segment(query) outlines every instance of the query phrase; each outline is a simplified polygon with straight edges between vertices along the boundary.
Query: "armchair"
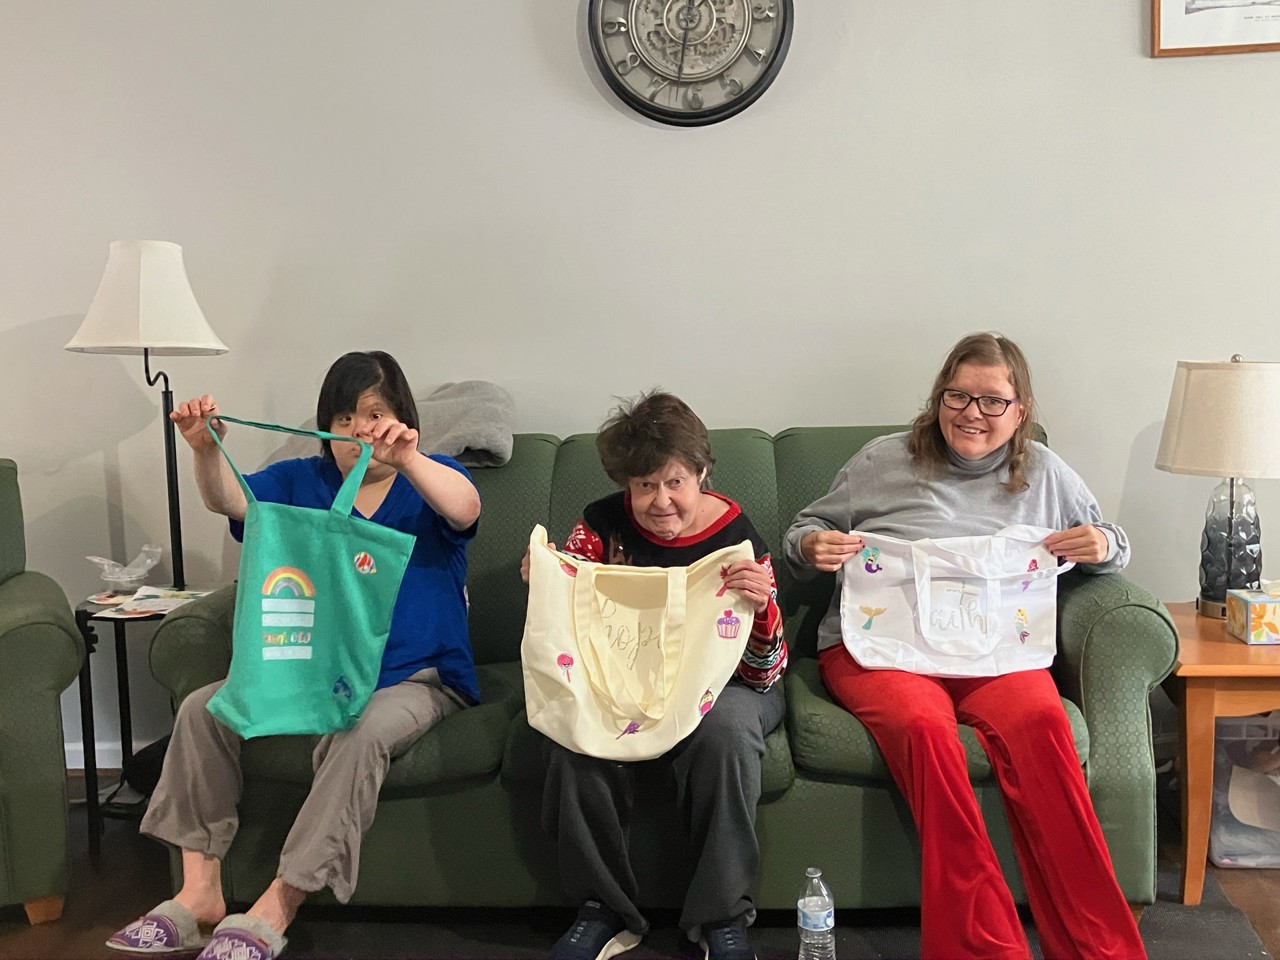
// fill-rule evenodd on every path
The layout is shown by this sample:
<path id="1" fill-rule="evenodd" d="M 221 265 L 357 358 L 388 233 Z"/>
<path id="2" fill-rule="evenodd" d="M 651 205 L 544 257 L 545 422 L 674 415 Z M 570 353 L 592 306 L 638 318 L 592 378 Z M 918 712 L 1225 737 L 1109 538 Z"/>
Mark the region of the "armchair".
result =
<path id="1" fill-rule="evenodd" d="M 12 460 L 0 459 L 0 904 L 23 903 L 31 924 L 55 920 L 61 917 L 68 867 L 66 772 L 59 696 L 77 675 L 85 653 L 67 597 L 50 577 L 26 569 L 25 540 L 16 464 Z"/>

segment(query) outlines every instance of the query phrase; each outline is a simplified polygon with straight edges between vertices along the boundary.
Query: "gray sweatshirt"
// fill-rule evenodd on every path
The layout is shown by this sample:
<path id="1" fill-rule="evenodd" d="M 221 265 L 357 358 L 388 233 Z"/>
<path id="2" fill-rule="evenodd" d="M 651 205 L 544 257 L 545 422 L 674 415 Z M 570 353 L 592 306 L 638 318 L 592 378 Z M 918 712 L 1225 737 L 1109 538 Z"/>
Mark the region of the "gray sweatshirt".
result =
<path id="1" fill-rule="evenodd" d="M 1107 556 L 1101 563 L 1077 565 L 1086 573 L 1112 573 L 1125 567 L 1130 557 L 1128 538 L 1119 526 L 1102 521 L 1099 505 L 1081 478 L 1058 456 L 1040 443 L 1031 442 L 1026 464 L 1027 489 L 1011 494 L 1001 486 L 1008 479 L 1007 446 L 980 460 L 968 461 L 954 455 L 929 478 L 921 475 L 907 451 L 907 432 L 882 436 L 866 444 L 838 473 L 828 493 L 800 512 L 785 535 L 783 557 L 797 577 L 808 580 L 817 572 L 805 562 L 799 547 L 803 535 L 815 530 L 856 531 L 890 536 L 906 540 L 960 536 L 992 535 L 1007 525 L 1026 524 L 1061 530 L 1089 523 L 1101 529 L 1110 544 Z M 840 580 L 838 576 L 831 604 L 818 630 L 818 650 L 840 642 Z"/>

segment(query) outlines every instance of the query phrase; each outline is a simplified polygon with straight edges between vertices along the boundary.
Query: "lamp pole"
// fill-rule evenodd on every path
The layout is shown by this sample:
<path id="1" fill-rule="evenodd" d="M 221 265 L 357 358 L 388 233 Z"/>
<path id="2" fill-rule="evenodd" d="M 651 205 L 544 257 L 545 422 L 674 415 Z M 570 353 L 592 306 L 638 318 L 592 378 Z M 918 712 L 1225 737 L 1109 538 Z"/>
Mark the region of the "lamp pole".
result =
<path id="1" fill-rule="evenodd" d="M 174 589 L 183 590 L 186 586 L 185 581 L 180 514 L 175 429 L 170 415 L 174 410 L 173 397 L 168 376 L 163 370 L 152 375 L 149 364 L 149 349 L 143 348 L 144 370 L 148 386 L 154 386 L 163 377 L 162 402 L 162 412 L 165 448 L 166 478 L 168 505 L 173 583 Z"/>

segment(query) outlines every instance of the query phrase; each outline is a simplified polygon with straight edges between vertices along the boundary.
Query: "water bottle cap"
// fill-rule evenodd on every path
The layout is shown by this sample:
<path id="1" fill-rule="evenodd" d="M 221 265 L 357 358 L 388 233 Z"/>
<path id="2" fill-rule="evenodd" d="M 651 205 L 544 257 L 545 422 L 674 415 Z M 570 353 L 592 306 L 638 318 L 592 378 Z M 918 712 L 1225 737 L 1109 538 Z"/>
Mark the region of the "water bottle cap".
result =
<path id="1" fill-rule="evenodd" d="M 807 877 L 812 878 L 816 878 L 821 876 L 821 872 L 820 868 L 814 867 L 809 867 L 806 871 Z"/>

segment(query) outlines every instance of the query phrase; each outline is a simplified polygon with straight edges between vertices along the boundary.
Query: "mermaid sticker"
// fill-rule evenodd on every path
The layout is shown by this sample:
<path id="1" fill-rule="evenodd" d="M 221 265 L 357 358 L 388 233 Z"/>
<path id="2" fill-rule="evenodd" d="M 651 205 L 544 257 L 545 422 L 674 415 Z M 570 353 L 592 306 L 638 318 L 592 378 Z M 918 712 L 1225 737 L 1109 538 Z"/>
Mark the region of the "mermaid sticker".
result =
<path id="1" fill-rule="evenodd" d="M 1021 608 L 1017 608 L 1014 618 L 1014 625 L 1018 632 L 1019 641 L 1024 644 L 1030 635 L 1029 630 L 1029 623 L 1026 611 Z"/>
<path id="2" fill-rule="evenodd" d="M 865 571 L 872 574 L 882 571 L 882 566 L 877 563 L 878 558 L 880 554 L 880 549 L 873 547 L 865 547 L 861 553 L 860 558 L 862 560 Z"/>
<path id="3" fill-rule="evenodd" d="M 1033 557 L 1030 561 L 1028 568 L 1028 572 L 1033 572 L 1038 570 L 1038 561 Z M 1031 583 L 1031 580 L 1022 581 L 1021 587 L 1022 591 L 1026 591 Z"/>

